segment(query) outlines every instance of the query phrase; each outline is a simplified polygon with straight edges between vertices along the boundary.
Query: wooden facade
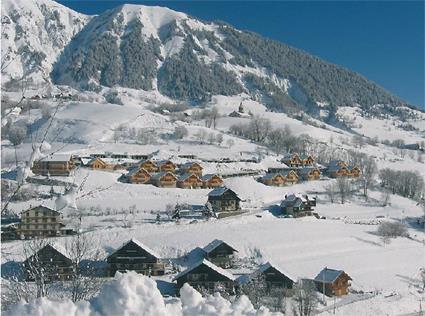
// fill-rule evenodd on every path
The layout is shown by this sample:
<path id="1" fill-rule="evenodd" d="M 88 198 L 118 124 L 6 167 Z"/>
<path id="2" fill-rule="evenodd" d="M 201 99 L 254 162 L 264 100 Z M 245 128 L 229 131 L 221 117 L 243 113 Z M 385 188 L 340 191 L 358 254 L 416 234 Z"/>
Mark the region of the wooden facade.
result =
<path id="1" fill-rule="evenodd" d="M 314 157 L 310 155 L 305 156 L 301 157 L 300 158 L 302 162 L 302 166 L 306 167 L 310 166 L 310 167 L 314 165 L 315 161 Z"/>
<path id="2" fill-rule="evenodd" d="M 44 276 L 48 282 L 55 281 L 65 281 L 71 279 L 74 271 L 74 266 L 71 259 L 51 245 L 49 244 L 39 250 L 34 254 L 25 260 L 23 264 L 26 276 L 26 281 L 34 281 L 34 276 L 42 267 Z"/>
<path id="3" fill-rule="evenodd" d="M 87 164 L 93 169 L 106 169 L 108 168 L 108 164 L 100 158 L 94 158 Z"/>
<path id="4" fill-rule="evenodd" d="M 217 266 L 205 259 L 195 264 L 179 274 L 173 279 L 177 281 L 177 287 L 181 288 L 186 282 L 194 288 L 201 291 L 205 289 L 210 293 L 219 292 L 224 291 L 232 294 L 234 291 L 235 279 L 231 274 Z"/>
<path id="5" fill-rule="evenodd" d="M 316 285 L 317 290 L 324 294 L 328 296 L 340 296 L 348 294 L 348 289 L 351 285 L 349 281 L 352 280 L 350 276 L 342 270 L 337 270 L 325 268 L 315 277 L 314 281 Z"/>
<path id="6" fill-rule="evenodd" d="M 240 210 L 240 199 L 234 191 L 228 188 L 224 187 L 219 187 L 211 191 L 208 195 L 208 201 L 212 207 L 215 212 L 232 212 Z"/>
<path id="7" fill-rule="evenodd" d="M 139 167 L 144 169 L 148 172 L 150 173 L 154 173 L 159 171 L 159 168 L 155 162 L 149 159 L 148 159 L 139 163 Z"/>
<path id="8" fill-rule="evenodd" d="M 294 153 L 294 154 L 285 155 L 281 162 L 285 163 L 287 166 L 292 167 L 301 167 L 303 164 L 303 162 L 298 154 Z"/>
<path id="9" fill-rule="evenodd" d="M 285 184 L 293 184 L 298 183 L 299 179 L 298 173 L 293 170 L 289 170 L 282 173 L 282 175 L 285 179 Z"/>
<path id="10" fill-rule="evenodd" d="M 202 173 L 203 169 L 201 165 L 199 163 L 195 162 L 188 162 L 190 163 L 186 163 L 180 166 L 180 169 L 181 173 L 188 173 L 197 175 L 198 177 L 202 177 Z"/>
<path id="11" fill-rule="evenodd" d="M 361 173 L 361 171 L 359 167 L 355 166 L 348 166 L 348 171 L 349 169 L 350 175 L 351 177 L 356 178 L 360 177 Z"/>
<path id="12" fill-rule="evenodd" d="M 157 162 L 157 165 L 159 169 L 159 171 L 164 172 L 170 172 L 175 173 L 176 167 L 176 165 L 170 160 L 163 160 L 165 161 L 161 161 Z"/>
<path id="13" fill-rule="evenodd" d="M 303 180 L 308 181 L 315 180 L 319 180 L 321 175 L 321 172 L 319 168 L 313 167 L 305 167 L 299 170 L 299 174 Z"/>
<path id="14" fill-rule="evenodd" d="M 194 174 L 182 174 L 184 175 L 180 175 L 177 181 L 177 187 L 182 188 L 190 189 L 197 188 L 201 188 L 203 184 L 202 180 L 196 175 Z"/>
<path id="15" fill-rule="evenodd" d="M 47 157 L 41 159 L 34 162 L 31 168 L 32 172 L 36 175 L 40 175 L 47 176 L 47 175 L 54 176 L 69 176 L 72 170 L 75 169 L 75 165 L 73 157 L 70 155 L 61 155 L 51 155 Z"/>
<path id="16" fill-rule="evenodd" d="M 332 178 L 344 177 L 348 177 L 350 176 L 350 172 L 348 168 L 346 166 L 342 166 L 336 165 L 334 166 L 332 166 L 328 167 L 327 171 L 327 175 Z"/>
<path id="17" fill-rule="evenodd" d="M 284 200 L 282 201 L 280 206 L 283 214 L 287 215 L 291 215 L 295 217 L 305 216 L 308 215 L 312 215 L 313 209 L 316 205 L 316 198 L 310 199 L 307 195 L 303 196 L 299 196 L 292 194 L 286 195 Z"/>
<path id="18" fill-rule="evenodd" d="M 177 178 L 175 174 L 170 172 L 161 172 L 154 174 L 151 178 L 151 183 L 158 187 L 169 188 L 176 188 Z"/>
<path id="19" fill-rule="evenodd" d="M 209 174 L 205 175 L 201 178 L 202 182 L 202 187 L 205 188 L 214 188 L 223 186 L 224 183 L 222 178 L 218 175 L 214 174 Z"/>
<path id="20" fill-rule="evenodd" d="M 24 211 L 23 211 L 21 215 L 21 221 L 18 227 L 17 232 L 21 239 L 27 239 L 37 237 L 49 237 L 62 236 L 66 234 L 66 230 L 63 229 L 65 226 L 62 221 L 62 217 L 61 213 L 47 207 L 43 206 L 37 206 Z"/>
<path id="21" fill-rule="evenodd" d="M 272 174 L 267 174 L 260 179 L 260 182 L 266 185 L 271 186 L 284 186 L 286 182 L 286 179 L 282 174 L 278 173 L 270 173 Z"/>
<path id="22" fill-rule="evenodd" d="M 125 177 L 127 181 L 127 182 L 131 183 L 140 184 L 145 184 L 150 183 L 151 177 L 152 177 L 150 173 L 144 169 L 139 167 L 133 167 Z"/>
<path id="23" fill-rule="evenodd" d="M 205 258 L 214 264 L 220 267 L 225 269 L 227 268 L 231 268 L 233 265 L 234 256 L 237 250 L 225 242 L 221 240 L 216 239 L 203 248 L 203 250 L 205 253 Z"/>
<path id="24" fill-rule="evenodd" d="M 107 257 L 108 273 L 109 277 L 113 277 L 117 271 L 121 272 L 130 271 L 135 271 L 138 273 L 150 276 L 151 275 L 164 275 L 165 271 L 165 265 L 161 261 L 159 256 L 145 245 L 134 239 L 127 242 L 121 247 Z"/>

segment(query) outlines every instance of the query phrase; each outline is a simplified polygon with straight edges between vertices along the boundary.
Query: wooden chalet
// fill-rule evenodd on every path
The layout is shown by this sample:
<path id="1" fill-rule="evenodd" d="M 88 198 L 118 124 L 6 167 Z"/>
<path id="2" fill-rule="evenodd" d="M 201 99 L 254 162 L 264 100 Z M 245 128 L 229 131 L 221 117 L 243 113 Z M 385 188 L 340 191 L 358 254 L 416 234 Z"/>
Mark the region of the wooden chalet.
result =
<path id="1" fill-rule="evenodd" d="M 158 166 L 160 172 L 170 172 L 175 173 L 176 168 L 176 164 L 175 164 L 170 160 L 161 160 L 163 161 L 159 161 L 155 164 Z"/>
<path id="2" fill-rule="evenodd" d="M 209 293 L 220 292 L 234 293 L 235 279 L 233 275 L 209 261 L 205 259 L 196 263 L 184 271 L 178 274 L 174 279 L 177 283 L 177 287 L 180 288 L 186 283 L 199 291 L 206 289 Z"/>
<path id="3" fill-rule="evenodd" d="M 286 295 L 291 296 L 293 287 L 297 280 L 293 276 L 274 265 L 269 262 L 266 263 L 259 266 L 260 267 L 250 275 L 244 275 L 238 278 L 238 283 L 242 285 L 250 282 L 255 279 L 258 279 L 259 277 L 263 277 L 269 291 L 275 288 L 283 288 L 287 290 Z"/>
<path id="4" fill-rule="evenodd" d="M 207 174 L 201 177 L 202 183 L 202 187 L 205 188 L 214 188 L 223 186 L 224 183 L 222 178 L 218 175 L 214 174 Z"/>
<path id="5" fill-rule="evenodd" d="M 21 221 L 18 225 L 17 232 L 21 239 L 27 239 L 37 237 L 51 237 L 62 236 L 67 234 L 67 230 L 64 229 L 65 225 L 62 221 L 62 214 L 59 212 L 44 206 L 37 206 L 24 211 L 21 214 Z"/>
<path id="6" fill-rule="evenodd" d="M 147 160 L 144 160 L 139 163 L 139 167 L 144 169 L 148 172 L 150 173 L 154 173 L 159 171 L 159 168 L 155 162 L 149 159 L 145 159 Z"/>
<path id="7" fill-rule="evenodd" d="M 187 174 L 180 175 L 177 180 L 177 187 L 181 188 L 190 189 L 197 188 L 201 188 L 203 184 L 202 180 L 196 175 L 187 173 Z"/>
<path id="8" fill-rule="evenodd" d="M 361 171 L 359 167 L 355 166 L 348 166 L 347 168 L 349 172 L 349 176 L 355 178 L 356 178 L 360 177 L 361 173 Z"/>
<path id="9" fill-rule="evenodd" d="M 240 210 L 240 202 L 241 200 L 236 193 L 232 190 L 228 188 L 224 187 L 218 187 L 209 192 L 208 197 L 208 201 L 212 207 L 215 212 L 232 212 Z"/>
<path id="10" fill-rule="evenodd" d="M 285 184 L 294 184 L 299 182 L 299 177 L 297 173 L 293 170 L 288 170 L 281 173 L 281 174 L 285 179 Z"/>
<path id="11" fill-rule="evenodd" d="M 326 170 L 327 175 L 332 178 L 342 177 L 346 177 L 350 176 L 350 169 L 349 171 L 348 166 L 345 162 L 341 161 L 331 161 Z"/>
<path id="12" fill-rule="evenodd" d="M 205 258 L 214 264 L 220 267 L 225 269 L 230 268 L 233 266 L 234 255 L 238 251 L 227 243 L 221 240 L 215 239 L 202 249 L 205 254 Z"/>
<path id="13" fill-rule="evenodd" d="M 292 154 L 288 154 L 283 157 L 281 161 L 287 165 L 287 166 L 294 167 L 301 167 L 303 164 L 303 162 L 298 154 L 294 153 Z"/>
<path id="14" fill-rule="evenodd" d="M 314 278 L 314 280 L 317 290 L 323 293 L 328 296 L 340 296 L 348 294 L 348 289 L 351 285 L 348 281 L 352 280 L 350 276 L 342 270 L 337 270 L 325 268 Z"/>
<path id="15" fill-rule="evenodd" d="M 304 181 L 318 180 L 320 179 L 321 173 L 320 169 L 315 167 L 304 167 L 298 170 L 299 177 L 300 176 Z"/>
<path id="16" fill-rule="evenodd" d="M 25 272 L 26 280 L 29 281 L 34 281 L 34 277 L 40 270 L 42 267 L 46 281 L 50 282 L 59 280 L 60 281 L 64 281 L 69 280 L 73 277 L 74 267 L 72 260 L 66 256 L 63 250 L 59 251 L 57 247 L 48 244 L 42 248 L 23 262 Z"/>
<path id="17" fill-rule="evenodd" d="M 87 165 L 91 168 L 94 169 L 106 169 L 108 168 L 108 164 L 101 158 L 97 157 L 98 158 L 93 158 L 93 159 L 89 161 Z"/>
<path id="18" fill-rule="evenodd" d="M 267 173 L 267 174 L 260 178 L 260 182 L 266 185 L 271 186 L 284 186 L 286 182 L 286 179 L 282 174 L 278 173 Z"/>
<path id="19" fill-rule="evenodd" d="M 135 239 L 131 239 L 122 246 L 107 257 L 108 276 L 113 277 L 117 271 L 121 272 L 130 271 L 135 271 L 138 273 L 150 276 L 153 275 L 164 275 L 165 271 L 165 265 L 161 261 L 160 257 L 152 250 Z"/>
<path id="20" fill-rule="evenodd" d="M 315 162 L 315 161 L 314 157 L 310 155 L 305 155 L 307 156 L 301 156 L 300 158 L 302 162 L 302 166 L 306 167 L 309 166 L 313 166 Z"/>
<path id="21" fill-rule="evenodd" d="M 197 175 L 198 177 L 202 177 L 202 172 L 203 168 L 199 163 L 195 162 L 189 162 L 180 166 L 180 169 L 181 173 L 188 173 Z"/>
<path id="22" fill-rule="evenodd" d="M 71 172 L 75 167 L 74 159 L 72 155 L 60 154 L 54 154 L 43 158 L 34 162 L 31 168 L 32 172 L 37 175 L 41 175 L 46 176 L 48 175 L 53 176 L 69 176 Z"/>
<path id="23" fill-rule="evenodd" d="M 160 172 L 155 174 L 151 177 L 151 183 L 158 187 L 171 188 L 176 188 L 177 178 L 175 174 L 171 172 Z"/>
<path id="24" fill-rule="evenodd" d="M 295 194 L 285 195 L 285 199 L 281 202 L 280 206 L 283 214 L 287 215 L 291 215 L 295 217 L 299 217 L 308 215 L 312 215 L 313 209 L 316 205 L 316 198 L 310 199 L 307 195 L 303 196 L 293 195 Z"/>
<path id="25" fill-rule="evenodd" d="M 151 177 L 152 177 L 150 173 L 143 168 L 141 168 L 137 166 L 136 166 L 132 168 L 131 168 L 127 174 L 125 176 L 126 181 L 130 183 L 141 184 L 145 184 L 150 183 Z"/>

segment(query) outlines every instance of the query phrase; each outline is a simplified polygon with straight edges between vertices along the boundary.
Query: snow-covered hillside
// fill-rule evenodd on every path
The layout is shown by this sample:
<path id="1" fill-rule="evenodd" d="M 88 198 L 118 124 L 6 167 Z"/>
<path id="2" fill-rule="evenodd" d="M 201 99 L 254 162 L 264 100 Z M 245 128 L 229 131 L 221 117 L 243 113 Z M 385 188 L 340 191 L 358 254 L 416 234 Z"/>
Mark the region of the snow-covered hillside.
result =
<path id="1" fill-rule="evenodd" d="M 90 18 L 74 11 L 53 1 L 47 0 L 28 1 L 24 0 L 6 0 L 1 3 L 2 34 L 1 41 L 2 84 L 15 80 L 20 81 L 23 77 L 32 85 L 42 85 L 50 82 L 50 73 L 59 55 L 70 41 L 84 26 Z"/>

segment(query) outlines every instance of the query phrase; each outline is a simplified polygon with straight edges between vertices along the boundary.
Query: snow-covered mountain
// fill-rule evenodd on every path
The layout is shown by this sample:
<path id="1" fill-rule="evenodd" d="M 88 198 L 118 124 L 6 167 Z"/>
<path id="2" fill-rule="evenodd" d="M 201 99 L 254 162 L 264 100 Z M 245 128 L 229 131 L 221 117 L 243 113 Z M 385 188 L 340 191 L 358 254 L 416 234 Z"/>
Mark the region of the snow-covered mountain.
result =
<path id="1" fill-rule="evenodd" d="M 328 63 L 302 51 L 249 32 L 240 31 L 221 22 L 202 22 L 185 14 L 167 8 L 136 5 L 123 5 L 93 17 L 87 17 L 48 0 L 4 0 L 2 6 L 3 37 L 2 42 L 3 49 L 12 51 L 10 65 L 5 69 L 6 79 L 22 77 L 25 72 L 37 82 L 52 81 L 56 84 L 69 85 L 82 90 L 100 91 L 104 87 L 122 87 L 150 91 L 156 91 L 176 101 L 186 101 L 197 103 L 208 101 L 215 95 L 235 95 L 246 93 L 252 99 L 262 103 L 270 110 L 289 113 L 303 111 L 317 117 L 324 112 L 329 114 L 328 121 L 333 122 L 338 108 L 342 106 L 357 106 L 369 113 L 376 114 L 388 113 L 400 116 L 406 103 L 360 75 L 333 64 Z"/>
<path id="2" fill-rule="evenodd" d="M 7 0 L 1 2 L 1 16 L 2 29 L 1 50 L 1 66 L 3 83 L 18 81 L 25 75 L 25 80 L 35 85 L 50 82 L 50 74 L 53 65 L 57 58 L 74 35 L 76 35 L 91 18 L 74 11 L 53 1 L 45 0 L 30 1 L 26 0 Z"/>

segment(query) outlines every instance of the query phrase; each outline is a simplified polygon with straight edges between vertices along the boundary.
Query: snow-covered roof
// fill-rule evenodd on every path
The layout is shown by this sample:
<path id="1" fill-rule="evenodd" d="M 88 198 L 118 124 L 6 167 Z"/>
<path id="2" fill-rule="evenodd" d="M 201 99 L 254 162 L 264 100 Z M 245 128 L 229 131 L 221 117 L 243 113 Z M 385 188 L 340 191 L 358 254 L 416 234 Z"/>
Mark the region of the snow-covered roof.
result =
<path id="1" fill-rule="evenodd" d="M 299 155 L 295 153 L 290 153 L 292 154 L 285 154 L 282 159 L 283 160 L 289 160 L 296 156 L 299 157 Z"/>
<path id="2" fill-rule="evenodd" d="M 160 172 L 153 175 L 152 178 L 154 180 L 160 179 L 162 177 L 168 174 L 171 174 L 174 178 L 178 178 L 171 172 L 163 171 L 165 172 Z"/>
<path id="3" fill-rule="evenodd" d="M 200 180 L 207 181 L 211 180 L 214 176 L 218 176 L 219 178 L 219 175 L 215 174 L 206 174 L 202 176 L 201 178 L 202 179 Z"/>
<path id="4" fill-rule="evenodd" d="M 299 173 L 303 175 L 306 175 L 313 170 L 319 170 L 319 169 L 315 167 L 311 167 L 311 166 L 309 167 L 304 167 L 298 170 Z"/>
<path id="5" fill-rule="evenodd" d="M 226 187 L 219 187 L 215 188 L 207 194 L 209 195 L 207 196 L 220 196 L 224 194 L 225 192 L 229 191 L 234 192 L 234 191 Z"/>
<path id="6" fill-rule="evenodd" d="M 167 159 L 166 160 L 162 160 L 156 161 L 155 162 L 158 166 L 168 163 L 173 163 L 171 164 L 175 165 L 171 160 Z"/>
<path id="7" fill-rule="evenodd" d="M 71 154 L 54 154 L 52 155 L 51 155 L 41 158 L 40 161 L 51 162 L 67 162 L 71 160 L 72 156 Z"/>
<path id="8" fill-rule="evenodd" d="M 144 168 L 140 168 L 137 166 L 130 168 L 127 174 L 126 173 L 127 178 L 129 176 L 131 176 L 142 170 L 143 170 L 147 173 L 149 174 Z"/>
<path id="9" fill-rule="evenodd" d="M 204 264 L 205 265 L 213 270 L 229 279 L 229 280 L 234 281 L 235 277 L 227 271 L 217 266 L 209 261 L 205 259 L 202 260 L 197 262 L 183 271 L 176 275 L 173 280 L 176 280 L 183 276 L 187 274 L 196 268 Z"/>
<path id="10" fill-rule="evenodd" d="M 276 269 L 279 272 L 284 275 L 291 280 L 291 281 L 296 282 L 297 278 L 274 264 L 270 262 L 268 262 L 259 266 L 259 268 L 252 273 L 248 275 L 243 275 L 237 279 L 238 283 L 242 284 L 246 284 L 247 283 L 255 277 L 259 275 L 261 273 L 265 272 L 267 269 L 272 268 Z"/>
<path id="11" fill-rule="evenodd" d="M 197 176 L 192 173 L 185 173 L 183 174 L 178 177 L 178 181 L 184 181 L 189 178 L 189 177 L 194 176 L 198 178 Z"/>
<path id="12" fill-rule="evenodd" d="M 279 175 L 282 176 L 280 173 L 268 173 L 261 178 L 264 180 L 270 180 Z"/>
<path id="13" fill-rule="evenodd" d="M 158 259 L 162 258 L 153 250 L 136 239 L 134 237 L 126 242 L 112 253 L 107 257 L 109 257 L 114 253 L 119 251 L 120 250 L 124 247 L 131 242 L 135 243 L 136 245 L 144 250 L 150 254 Z"/>
<path id="14" fill-rule="evenodd" d="M 296 172 L 292 170 L 282 170 L 281 172 L 281 176 L 282 174 L 285 178 L 286 177 L 291 173 L 293 173 L 297 176 L 298 176 Z"/>
<path id="15" fill-rule="evenodd" d="M 185 169 L 192 167 L 193 165 L 197 165 L 201 167 L 202 169 L 202 166 L 197 162 L 188 162 L 184 163 L 184 164 L 180 166 L 180 168 Z"/>
<path id="16" fill-rule="evenodd" d="M 324 268 L 315 278 L 314 280 L 318 282 L 327 283 L 332 283 L 345 271 L 341 270 L 337 270 L 326 268 Z"/>
<path id="17" fill-rule="evenodd" d="M 227 245 L 235 251 L 237 252 L 237 250 L 233 247 L 227 243 L 221 240 L 217 239 L 215 239 L 203 248 L 203 249 L 207 254 L 211 252 L 215 249 L 222 244 L 226 244 Z"/>

